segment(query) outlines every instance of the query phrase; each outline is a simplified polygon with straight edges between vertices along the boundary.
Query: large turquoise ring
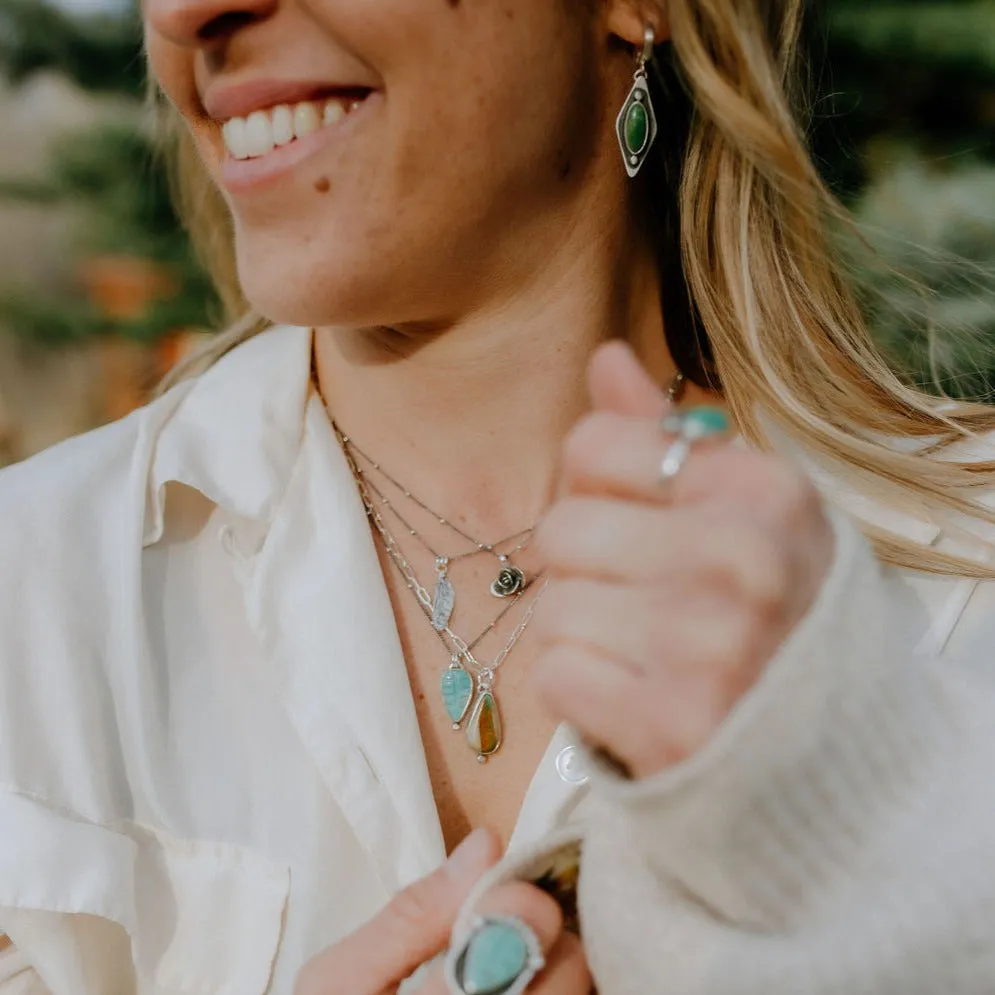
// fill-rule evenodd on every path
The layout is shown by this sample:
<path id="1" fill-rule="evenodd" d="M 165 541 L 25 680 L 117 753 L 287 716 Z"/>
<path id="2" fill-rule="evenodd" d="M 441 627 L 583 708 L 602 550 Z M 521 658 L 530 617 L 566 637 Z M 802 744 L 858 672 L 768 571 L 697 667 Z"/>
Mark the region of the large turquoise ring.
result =
<path id="1" fill-rule="evenodd" d="M 514 916 L 497 917 L 476 917 L 469 932 L 460 943 L 450 948 L 444 960 L 444 974 L 451 995 L 522 995 L 535 977 L 545 967 L 545 960 L 536 934 L 524 921 Z"/>
<path id="2" fill-rule="evenodd" d="M 709 406 L 697 406 L 668 412 L 661 421 L 661 429 L 674 437 L 664 454 L 659 468 L 659 483 L 668 485 L 681 471 L 691 453 L 694 444 L 703 440 L 724 435 L 732 428 L 729 415 L 720 408 Z"/>

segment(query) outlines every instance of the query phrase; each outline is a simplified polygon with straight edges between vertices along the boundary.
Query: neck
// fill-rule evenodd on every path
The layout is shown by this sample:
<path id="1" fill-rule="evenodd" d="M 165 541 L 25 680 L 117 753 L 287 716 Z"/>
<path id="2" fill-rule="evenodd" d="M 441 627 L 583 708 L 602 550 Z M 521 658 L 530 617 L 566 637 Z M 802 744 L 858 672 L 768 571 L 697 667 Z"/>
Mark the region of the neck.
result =
<path id="1" fill-rule="evenodd" d="M 408 488 L 445 516 L 479 534 L 507 534 L 533 525 L 553 497 L 559 451 L 566 433 L 588 408 L 585 373 L 590 354 L 599 343 L 615 336 L 629 339 L 661 383 L 676 372 L 665 346 L 654 261 L 650 252 L 603 252 L 600 258 L 596 249 L 562 255 L 570 261 L 558 266 L 555 260 L 525 288 L 453 322 L 388 329 L 318 328 L 315 341 L 319 385 L 339 427 Z"/>

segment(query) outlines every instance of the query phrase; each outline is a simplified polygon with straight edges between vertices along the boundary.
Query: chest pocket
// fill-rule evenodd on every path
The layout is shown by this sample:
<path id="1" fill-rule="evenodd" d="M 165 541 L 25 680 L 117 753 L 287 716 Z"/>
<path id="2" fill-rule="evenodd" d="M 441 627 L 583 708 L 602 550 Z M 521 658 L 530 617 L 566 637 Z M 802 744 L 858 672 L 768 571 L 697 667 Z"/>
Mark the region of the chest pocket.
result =
<path id="1" fill-rule="evenodd" d="M 289 889 L 289 870 L 250 850 L 230 844 L 175 839 L 156 832 L 140 835 L 135 879 L 136 895 L 134 951 L 141 995 L 266 995 L 282 937 L 284 913 Z"/>

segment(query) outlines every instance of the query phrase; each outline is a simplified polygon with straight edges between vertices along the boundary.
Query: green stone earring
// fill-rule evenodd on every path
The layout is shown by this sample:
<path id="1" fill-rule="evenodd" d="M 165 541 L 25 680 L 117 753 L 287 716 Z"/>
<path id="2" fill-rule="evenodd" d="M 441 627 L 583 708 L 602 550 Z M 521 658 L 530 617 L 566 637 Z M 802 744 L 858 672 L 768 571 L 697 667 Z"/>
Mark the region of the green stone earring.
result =
<path id="1" fill-rule="evenodd" d="M 617 118 L 616 131 L 628 177 L 635 177 L 640 171 L 657 136 L 657 123 L 648 83 L 647 66 L 654 54 L 655 34 L 652 26 L 646 26 L 643 48 L 635 74 L 633 86 Z"/>

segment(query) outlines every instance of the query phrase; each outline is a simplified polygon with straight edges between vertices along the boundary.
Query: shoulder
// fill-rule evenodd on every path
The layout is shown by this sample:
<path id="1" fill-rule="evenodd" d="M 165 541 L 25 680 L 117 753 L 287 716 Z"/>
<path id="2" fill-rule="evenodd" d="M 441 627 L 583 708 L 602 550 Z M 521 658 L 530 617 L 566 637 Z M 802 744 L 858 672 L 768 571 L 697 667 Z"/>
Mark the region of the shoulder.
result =
<path id="1" fill-rule="evenodd" d="M 147 467 L 160 427 L 177 400 L 167 395 L 123 420 L 67 441 L 0 474 L 0 629 L 0 785 L 95 821 L 104 817 L 122 802 L 114 785 L 121 786 L 113 688 L 118 675 L 130 662 L 119 650 L 123 629 L 134 622 L 133 600 L 147 496 Z"/>
<path id="2" fill-rule="evenodd" d="M 143 505 L 147 466 L 155 447 L 158 431 L 185 390 L 184 386 L 121 420 L 61 443 L 30 459 L 0 471 L 0 556 L 6 564 L 17 563 L 22 570 L 38 564 L 34 556 L 51 552 L 62 558 L 72 549 L 93 544 L 104 536 L 102 525 L 126 526 L 129 510 Z"/>

